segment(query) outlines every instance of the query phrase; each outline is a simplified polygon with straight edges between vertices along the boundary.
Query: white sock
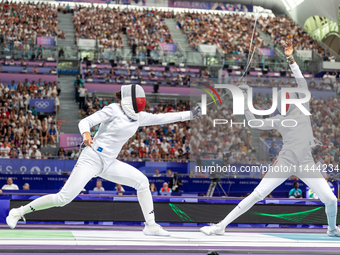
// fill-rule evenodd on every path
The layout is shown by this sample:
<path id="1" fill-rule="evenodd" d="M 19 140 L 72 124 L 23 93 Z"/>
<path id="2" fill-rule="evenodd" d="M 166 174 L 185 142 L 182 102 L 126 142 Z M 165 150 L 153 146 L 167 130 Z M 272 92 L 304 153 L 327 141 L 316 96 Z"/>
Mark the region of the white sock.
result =
<path id="1" fill-rule="evenodd" d="M 261 200 L 261 199 L 257 191 L 253 191 L 249 196 L 244 199 L 221 221 L 221 224 L 225 226 L 225 227 L 228 225 L 237 218 L 247 211 L 256 203 Z"/>
<path id="2" fill-rule="evenodd" d="M 28 213 L 36 211 L 50 208 L 56 206 L 55 201 L 54 203 L 56 194 L 49 194 L 51 195 L 46 195 L 36 199 L 26 205 L 21 207 L 20 209 L 23 215 Z"/>
<path id="3" fill-rule="evenodd" d="M 332 230 L 336 229 L 336 225 L 337 207 L 337 203 L 331 203 L 333 204 L 326 205 L 325 208 L 326 213 L 328 222 L 329 229 Z"/>
<path id="4" fill-rule="evenodd" d="M 145 220 L 148 225 L 152 225 L 155 224 L 155 219 L 153 203 L 152 196 L 150 191 L 149 188 L 145 188 L 147 189 L 138 190 L 137 193 L 138 198 Z"/>

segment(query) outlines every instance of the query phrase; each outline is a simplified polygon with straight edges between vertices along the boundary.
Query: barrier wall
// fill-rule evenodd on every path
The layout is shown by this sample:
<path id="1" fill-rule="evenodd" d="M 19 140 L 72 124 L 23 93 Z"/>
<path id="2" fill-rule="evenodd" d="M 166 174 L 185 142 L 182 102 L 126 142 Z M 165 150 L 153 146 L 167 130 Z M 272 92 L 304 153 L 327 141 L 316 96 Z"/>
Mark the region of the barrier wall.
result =
<path id="1" fill-rule="evenodd" d="M 0 175 L 0 188 L 5 184 L 8 177 L 12 178 L 14 183 L 20 188 L 19 192 L 23 192 L 22 188 L 25 183 L 29 183 L 31 191 L 53 193 L 59 191 L 67 180 L 69 175 L 27 175 L 13 174 L 11 175 Z M 260 183 L 261 179 L 255 179 L 247 178 L 241 179 L 229 178 L 223 178 L 220 183 L 228 196 L 246 196 L 247 193 L 251 193 L 256 187 Z M 180 189 L 185 193 L 192 193 L 197 195 L 202 194 L 206 194 L 207 191 L 211 182 L 210 178 L 195 178 L 183 177 L 181 179 L 184 186 Z M 294 180 L 287 180 L 278 187 L 275 190 L 272 194 L 275 197 L 286 198 L 288 197 L 288 193 L 293 187 Z M 96 185 L 97 178 L 98 179 L 102 180 L 102 184 L 106 191 L 115 191 L 115 183 L 101 179 L 100 177 L 96 177 L 91 179 L 85 187 L 87 193 L 93 190 Z M 154 183 L 158 191 L 159 191 L 164 182 L 169 182 L 171 178 L 167 177 L 148 177 L 150 183 Z M 135 190 L 132 188 L 127 186 L 123 186 L 127 194 L 135 194 Z M 222 190 L 217 186 L 215 190 L 215 195 L 223 196 Z M 306 185 L 301 182 L 299 187 L 302 191 L 306 191 Z M 11 191 L 3 191 L 4 193 L 13 192 Z"/>

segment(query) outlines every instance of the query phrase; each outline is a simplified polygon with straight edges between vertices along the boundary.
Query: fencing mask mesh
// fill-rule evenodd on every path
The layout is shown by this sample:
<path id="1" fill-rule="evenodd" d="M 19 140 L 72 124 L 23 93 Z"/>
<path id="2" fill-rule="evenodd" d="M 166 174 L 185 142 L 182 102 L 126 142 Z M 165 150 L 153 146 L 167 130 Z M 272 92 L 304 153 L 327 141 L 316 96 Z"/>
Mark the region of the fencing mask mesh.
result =
<path id="1" fill-rule="evenodd" d="M 296 106 L 295 104 L 291 105 L 292 104 L 286 104 L 286 115 L 287 115 L 291 112 L 296 108 Z M 286 92 L 285 95 L 286 99 L 297 99 L 297 97 L 296 93 L 290 92 Z M 280 90 L 277 95 L 278 97 L 278 103 L 277 108 L 278 106 L 278 112 L 279 110 L 280 114 L 282 113 L 281 108 L 281 93 L 282 91 Z"/>
<path id="2" fill-rule="evenodd" d="M 121 103 L 122 107 L 126 115 L 128 115 L 131 119 L 136 120 L 138 120 L 139 116 L 138 112 L 140 112 L 144 109 L 146 102 L 145 93 L 143 89 L 140 85 L 136 85 L 134 84 L 132 85 L 125 85 L 121 87 L 121 98 L 122 96 Z"/>

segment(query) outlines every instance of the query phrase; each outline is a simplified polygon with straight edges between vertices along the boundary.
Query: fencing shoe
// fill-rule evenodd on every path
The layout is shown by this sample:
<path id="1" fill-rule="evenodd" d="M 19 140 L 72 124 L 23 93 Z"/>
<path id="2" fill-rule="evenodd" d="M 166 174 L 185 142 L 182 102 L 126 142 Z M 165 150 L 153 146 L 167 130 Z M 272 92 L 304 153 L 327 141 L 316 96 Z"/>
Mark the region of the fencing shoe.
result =
<path id="1" fill-rule="evenodd" d="M 225 231 L 225 227 L 220 223 L 216 224 L 213 224 L 209 226 L 205 226 L 201 228 L 200 227 L 200 231 L 206 235 L 210 236 L 211 235 L 224 235 Z"/>
<path id="2" fill-rule="evenodd" d="M 331 230 L 328 228 L 327 233 L 328 236 L 333 237 L 340 237 L 340 230 L 338 226 L 335 228 L 337 229 Z"/>
<path id="3" fill-rule="evenodd" d="M 145 228 L 143 229 L 143 233 L 147 236 L 170 236 L 170 233 L 162 228 L 160 225 L 155 223 L 156 224 L 148 225 L 146 222 L 145 224 Z"/>
<path id="4" fill-rule="evenodd" d="M 25 221 L 26 221 L 24 217 L 22 211 L 21 213 L 21 208 L 16 208 L 11 210 L 10 210 L 9 214 L 6 219 L 6 222 L 8 226 L 12 229 L 14 229 L 16 227 L 17 223 L 21 218 Z"/>

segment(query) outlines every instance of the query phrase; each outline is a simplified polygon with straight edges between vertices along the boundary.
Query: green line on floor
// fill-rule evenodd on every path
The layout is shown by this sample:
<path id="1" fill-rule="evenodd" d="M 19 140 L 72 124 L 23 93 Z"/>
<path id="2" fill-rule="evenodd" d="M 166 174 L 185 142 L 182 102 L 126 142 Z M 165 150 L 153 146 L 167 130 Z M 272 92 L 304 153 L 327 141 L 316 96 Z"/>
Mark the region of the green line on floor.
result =
<path id="1" fill-rule="evenodd" d="M 13 239 L 74 239 L 74 237 L 71 231 L 62 231 L 54 230 L 56 231 L 35 230 L 0 230 L 0 239 L 4 239 L 8 238 Z"/>

